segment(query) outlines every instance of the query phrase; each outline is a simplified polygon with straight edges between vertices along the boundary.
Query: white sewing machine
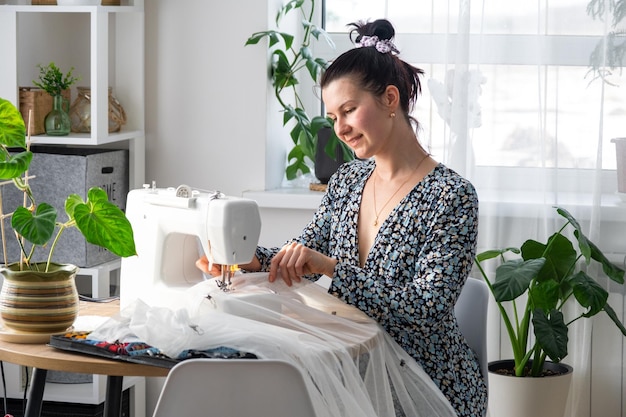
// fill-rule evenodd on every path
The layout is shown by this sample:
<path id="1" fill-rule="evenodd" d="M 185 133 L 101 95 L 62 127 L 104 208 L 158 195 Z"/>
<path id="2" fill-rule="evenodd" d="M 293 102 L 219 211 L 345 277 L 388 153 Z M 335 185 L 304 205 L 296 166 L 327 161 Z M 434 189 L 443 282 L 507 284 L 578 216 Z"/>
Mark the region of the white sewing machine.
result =
<path id="1" fill-rule="evenodd" d="M 174 291 L 188 288 L 206 279 L 195 265 L 196 260 L 204 253 L 213 263 L 222 265 L 222 279 L 220 284 L 225 290 L 230 283 L 230 278 L 237 265 L 250 262 L 253 258 L 258 242 L 261 226 L 260 214 L 256 202 L 248 199 L 226 196 L 219 192 L 201 192 L 184 185 L 177 188 L 159 189 L 153 183 L 152 187 L 146 185 L 143 189 L 130 190 L 126 205 L 126 214 L 133 228 L 138 256 L 122 258 L 120 277 L 120 303 L 122 308 L 139 298 L 151 304 L 163 304 Z"/>

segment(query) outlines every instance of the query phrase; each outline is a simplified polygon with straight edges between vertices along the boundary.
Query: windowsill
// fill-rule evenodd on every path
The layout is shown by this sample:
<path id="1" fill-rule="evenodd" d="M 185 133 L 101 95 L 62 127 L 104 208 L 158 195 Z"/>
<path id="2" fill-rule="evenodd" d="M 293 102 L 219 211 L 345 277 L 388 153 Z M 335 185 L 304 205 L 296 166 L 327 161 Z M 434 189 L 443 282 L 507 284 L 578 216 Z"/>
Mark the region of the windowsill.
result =
<path id="1" fill-rule="evenodd" d="M 275 189 L 262 191 L 247 191 L 243 192 L 243 197 L 251 199 L 256 201 L 260 208 L 298 209 L 315 210 L 318 208 L 324 193 L 320 191 L 312 191 L 307 188 L 286 188 Z"/>
<path id="2" fill-rule="evenodd" d="M 499 217 L 531 218 L 544 216 L 546 210 L 552 210 L 552 206 L 557 205 L 573 212 L 576 218 L 580 220 L 585 220 L 591 218 L 594 197 L 590 194 L 578 193 L 560 193 L 557 201 L 553 196 L 548 200 L 540 193 L 529 191 L 518 191 L 484 190 L 479 193 L 481 216 Z M 280 188 L 263 191 L 247 191 L 243 193 L 243 197 L 255 200 L 260 208 L 275 209 L 317 210 L 324 193 L 303 188 Z M 613 221 L 626 222 L 626 198 L 615 193 L 601 195 L 601 219 L 605 221 Z"/>

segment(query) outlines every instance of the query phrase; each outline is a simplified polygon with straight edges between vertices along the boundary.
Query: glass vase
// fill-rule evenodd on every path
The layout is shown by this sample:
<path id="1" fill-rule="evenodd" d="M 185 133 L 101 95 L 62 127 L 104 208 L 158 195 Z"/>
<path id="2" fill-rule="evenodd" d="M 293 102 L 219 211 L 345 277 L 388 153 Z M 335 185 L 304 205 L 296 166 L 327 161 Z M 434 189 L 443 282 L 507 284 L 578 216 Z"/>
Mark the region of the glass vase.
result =
<path id="1" fill-rule="evenodd" d="M 69 101 L 59 94 L 53 96 L 53 108 L 46 116 L 44 121 L 45 131 L 47 135 L 54 136 L 65 136 L 69 134 L 71 129 L 71 121 L 68 113 L 69 109 Z"/>
<path id="2" fill-rule="evenodd" d="M 79 133 L 91 133 L 91 92 L 89 87 L 77 87 L 78 96 L 72 104 L 70 110 L 71 128 L 72 132 Z M 112 94 L 112 87 L 108 88 L 108 133 L 118 132 L 126 122 L 126 115 L 124 110 L 120 103 Z"/>

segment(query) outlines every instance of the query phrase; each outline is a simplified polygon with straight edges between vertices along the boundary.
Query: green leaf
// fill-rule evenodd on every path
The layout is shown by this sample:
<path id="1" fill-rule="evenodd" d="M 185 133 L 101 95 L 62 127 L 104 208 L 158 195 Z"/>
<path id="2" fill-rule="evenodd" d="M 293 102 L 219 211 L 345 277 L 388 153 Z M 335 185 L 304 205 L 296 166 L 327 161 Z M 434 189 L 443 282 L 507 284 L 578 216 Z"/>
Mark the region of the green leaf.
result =
<path id="1" fill-rule="evenodd" d="M 297 114 L 295 110 L 292 106 L 288 106 L 284 108 L 283 113 L 284 111 L 283 118 L 283 126 L 287 125 L 288 122 L 293 118 L 297 118 Z"/>
<path id="2" fill-rule="evenodd" d="M 6 180 L 10 179 L 17 178 L 23 175 L 28 169 L 32 160 L 32 152 L 28 151 L 26 151 L 16 154 L 10 156 L 8 160 L 0 162 L 0 179 Z"/>
<path id="3" fill-rule="evenodd" d="M 88 202 L 75 204 L 75 200 L 69 204 L 73 206 L 73 214 L 77 227 L 85 237 L 88 242 L 105 248 L 118 256 L 125 257 L 136 255 L 136 251 L 132 226 L 121 209 L 107 200 L 104 190 L 91 188 L 88 193 Z M 66 202 L 66 210 L 69 203 Z M 101 198 L 104 194 L 105 198 Z"/>
<path id="4" fill-rule="evenodd" d="M 328 33 L 323 29 L 317 26 L 312 26 L 311 31 L 311 33 L 318 41 L 321 36 L 326 42 L 333 50 L 335 48 L 335 44 L 334 42 Z"/>
<path id="5" fill-rule="evenodd" d="M 533 312 L 533 317 L 532 321 L 535 335 L 539 344 L 552 361 L 559 362 L 568 354 L 567 346 L 568 340 L 568 329 L 564 322 L 562 312 L 552 309 L 549 318 L 542 309 L 535 309 Z"/>
<path id="6" fill-rule="evenodd" d="M 557 307 L 560 297 L 560 286 L 558 282 L 551 280 L 540 282 L 538 282 L 534 285 L 530 287 L 529 292 L 533 307 L 542 309 L 545 311 L 549 311 Z"/>
<path id="7" fill-rule="evenodd" d="M 309 173 L 310 171 L 309 167 L 305 164 L 305 155 L 301 147 L 295 147 L 291 149 L 288 155 L 288 160 L 290 163 L 286 170 L 286 174 L 288 179 L 294 179 L 297 175 L 299 171 L 305 174 Z"/>
<path id="8" fill-rule="evenodd" d="M 481 262 L 501 256 L 508 252 L 511 252 L 519 255 L 520 251 L 518 248 L 510 247 L 509 248 L 494 250 L 488 250 L 476 255 L 476 261 Z"/>
<path id="9" fill-rule="evenodd" d="M 293 128 L 290 132 L 290 136 L 295 146 L 298 146 L 299 144 L 300 139 L 302 130 L 302 125 L 298 123 L 296 123 Z"/>
<path id="10" fill-rule="evenodd" d="M 34 213 L 22 206 L 18 207 L 13 214 L 11 220 L 11 225 L 15 231 L 21 235 L 30 242 L 36 245 L 44 245 L 49 241 L 53 234 L 55 227 L 57 214 L 57 210 L 52 206 L 46 203 L 40 203 L 37 207 Z"/>
<path id="11" fill-rule="evenodd" d="M 17 148 L 26 149 L 26 143 L 25 139 L 26 131 L 24 121 L 19 111 L 10 101 L 0 98 L 0 144 L 10 148 Z"/>
<path id="12" fill-rule="evenodd" d="M 615 312 L 611 306 L 607 303 L 604 307 L 604 310 L 611 319 L 617 326 L 620 330 L 625 337 L 626 335 L 626 329 L 620 320 Z"/>
<path id="13" fill-rule="evenodd" d="M 624 269 L 623 269 L 609 261 L 599 248 L 592 242 L 588 241 L 591 253 L 591 258 L 595 260 L 601 264 L 604 272 L 610 279 L 620 284 L 624 284 L 624 277 L 625 273 Z"/>
<path id="14" fill-rule="evenodd" d="M 279 36 L 281 37 L 285 45 L 286 50 L 287 49 L 289 49 L 292 47 L 294 39 L 294 36 L 287 33 L 279 32 L 278 35 Z"/>
<path id="15" fill-rule="evenodd" d="M 275 19 L 277 27 L 279 25 L 281 20 L 289 11 L 301 8 L 304 3 L 304 0 L 291 0 L 282 7 L 281 8 L 277 13 L 276 19 Z"/>
<path id="16" fill-rule="evenodd" d="M 577 254 L 571 242 L 567 238 L 557 232 L 549 238 L 547 245 L 533 240 L 528 240 L 521 246 L 522 258 L 526 260 L 531 259 L 537 259 L 542 257 L 546 259 L 545 265 L 538 277 L 539 281 L 548 280 L 554 280 L 560 283 L 569 273 L 572 266 L 577 260 Z"/>
<path id="17" fill-rule="evenodd" d="M 570 284 L 572 287 L 573 294 L 580 305 L 588 309 L 584 316 L 589 318 L 603 310 L 608 299 L 608 292 L 604 289 L 592 278 L 582 271 L 579 271 L 569 279 Z"/>
<path id="18" fill-rule="evenodd" d="M 527 291 L 531 282 L 536 276 L 545 263 L 545 259 L 533 259 L 526 261 L 518 260 L 520 259 L 506 261 L 496 269 L 496 278 L 493 287 L 494 297 L 497 302 L 512 301 Z"/>
<path id="19" fill-rule="evenodd" d="M 310 125 L 311 129 L 311 133 L 316 136 L 320 129 L 325 128 L 333 129 L 333 124 L 331 119 L 323 116 L 314 116 L 311 120 Z"/>
<path id="20" fill-rule="evenodd" d="M 280 50 L 276 50 L 273 54 L 273 85 L 281 90 L 287 87 L 293 86 L 298 84 L 298 81 L 294 74 L 293 69 L 287 57 L 284 52 Z"/>
<path id="21" fill-rule="evenodd" d="M 313 138 L 312 138 L 309 130 L 303 128 L 300 132 L 298 140 L 300 148 L 302 149 L 302 152 L 312 160 L 314 160 L 315 152 L 315 144 Z"/>
<path id="22" fill-rule="evenodd" d="M 245 44 L 245 46 L 258 44 L 258 42 L 262 39 L 267 36 L 269 37 L 271 32 L 274 32 L 272 31 L 264 31 L 260 32 L 257 32 L 252 34 L 247 40 Z"/>
<path id="23" fill-rule="evenodd" d="M 544 253 L 546 260 L 546 265 L 539 275 L 539 280 L 554 280 L 558 282 L 562 282 L 571 271 L 578 258 L 578 255 L 571 241 L 563 235 L 557 233 L 548 238 L 548 244 Z"/>
<path id="24" fill-rule="evenodd" d="M 65 210 L 70 220 L 74 220 L 74 211 L 75 207 L 79 204 L 83 204 L 85 203 L 82 198 L 82 197 L 77 194 L 70 194 L 67 198 L 65 202 Z"/>
<path id="25" fill-rule="evenodd" d="M 581 252 L 585 259 L 588 264 L 591 256 L 591 250 L 588 239 L 585 236 L 580 225 L 576 219 L 565 209 L 560 207 L 555 207 L 558 214 L 567 219 L 568 222 L 574 227 L 575 231 L 575 235 L 578 241 Z"/>

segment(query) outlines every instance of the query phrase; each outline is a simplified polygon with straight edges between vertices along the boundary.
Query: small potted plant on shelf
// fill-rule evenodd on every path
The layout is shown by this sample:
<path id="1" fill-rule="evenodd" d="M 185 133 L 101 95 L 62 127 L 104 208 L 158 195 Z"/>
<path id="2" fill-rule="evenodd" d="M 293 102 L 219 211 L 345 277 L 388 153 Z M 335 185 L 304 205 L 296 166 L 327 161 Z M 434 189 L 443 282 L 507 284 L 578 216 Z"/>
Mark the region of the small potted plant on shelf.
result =
<path id="1" fill-rule="evenodd" d="M 573 368 L 560 363 L 568 354 L 568 329 L 571 324 L 580 319 L 591 317 L 604 311 L 626 337 L 626 329 L 611 306 L 607 302 L 609 294 L 589 273 L 589 267 L 592 261 L 602 268 L 605 275 L 618 284 L 624 284 L 624 270 L 610 262 L 597 246 L 585 236 L 578 221 L 565 209 L 556 207 L 556 212 L 566 220 L 565 224 L 544 243 L 527 239 L 520 248 L 508 248 L 483 252 L 476 256 L 475 264 L 486 282 L 499 310 L 508 335 L 514 359 L 489 363 L 490 381 L 490 411 L 496 415 L 519 416 L 523 415 L 544 416 L 563 416 Z M 552 376 L 565 373 L 565 385 L 560 392 L 564 397 L 559 400 L 556 391 L 558 387 L 557 382 Z M 484 262 L 495 258 L 500 262 L 495 271 L 495 275 L 490 278 Z M 539 407 L 542 411 L 533 411 L 521 406 Z M 506 411 L 493 410 L 501 402 Z M 544 404 L 538 399 L 543 394 L 549 404 Z M 529 390 L 534 386 L 539 391 L 531 394 Z M 520 404 L 514 402 L 516 398 L 520 398 Z M 505 392 L 509 385 L 512 392 Z"/>
<path id="2" fill-rule="evenodd" d="M 12 184 L 24 193 L 24 204 L 8 214 L 3 213 L 0 192 L 0 210 L 3 262 L 0 272 L 4 280 L 0 297 L 0 311 L 5 327 L 13 331 L 46 334 L 63 331 L 73 323 L 78 311 L 78 299 L 74 279 L 78 269 L 75 265 L 52 263 L 51 259 L 55 246 L 64 230 L 76 227 L 89 243 L 102 247 L 121 257 L 134 256 L 136 252 L 132 226 L 121 209 L 109 201 L 105 191 L 99 187 L 90 188 L 85 200 L 77 194 L 70 194 L 65 201 L 66 221 L 59 220 L 57 210 L 46 202 L 37 201 L 29 184 L 28 170 L 33 156 L 26 141 L 25 126 L 20 113 L 12 103 L 0 97 L 0 152 L 2 156 L 0 163 L 0 186 L 8 186 Z M 20 250 L 20 259 L 9 263 L 7 257 L 7 239 L 17 239 Z M 30 262 L 36 250 L 47 250 L 47 262 Z M 5 230 L 5 221 L 9 217 L 12 230 Z M 39 307 L 31 305 L 33 300 L 38 300 L 43 304 Z"/>
<path id="3" fill-rule="evenodd" d="M 53 136 L 64 136 L 70 134 L 71 122 L 69 115 L 69 100 L 63 97 L 62 93 L 70 88 L 79 78 L 74 77 L 72 73 L 74 69 L 73 67 L 65 74 L 56 66 L 54 62 L 50 62 L 47 66 L 38 65 L 40 72 L 38 81 L 33 80 L 33 84 L 47 92 L 53 99 L 53 109 L 46 115 L 44 123 L 46 134 Z"/>
<path id="4" fill-rule="evenodd" d="M 323 116 L 309 117 L 298 91 L 300 84 L 298 77 L 302 74 L 308 74 L 315 84 L 328 63 L 322 58 L 314 57 L 311 52 L 311 44 L 314 38 L 318 40 L 322 38 L 332 45 L 332 41 L 324 30 L 313 23 L 315 0 L 291 0 L 281 7 L 276 16 L 276 27 L 280 27 L 281 20 L 291 11 L 301 12 L 302 40 L 298 47 L 294 45 L 295 35 L 277 30 L 270 30 L 253 33 L 248 39 L 245 45 L 255 45 L 264 38 L 268 38 L 268 47 L 271 51 L 270 68 L 270 79 L 274 88 L 275 97 L 284 112 L 283 119 L 283 126 L 291 125 L 290 136 L 293 142 L 293 147 L 288 155 L 288 165 L 285 171 L 288 180 L 292 180 L 300 174 L 310 173 L 309 161 L 315 162 L 315 173 L 319 180 L 327 180 L 330 174 L 324 171 L 324 165 L 328 164 L 332 174 L 342 162 L 354 159 L 350 149 L 336 137 L 331 120 Z M 310 7 L 305 9 L 305 3 Z"/>

